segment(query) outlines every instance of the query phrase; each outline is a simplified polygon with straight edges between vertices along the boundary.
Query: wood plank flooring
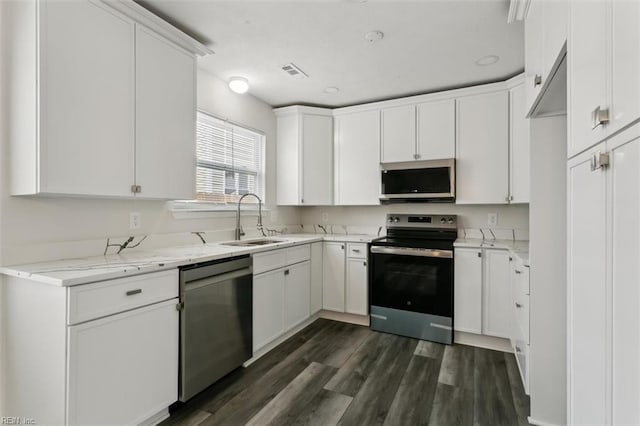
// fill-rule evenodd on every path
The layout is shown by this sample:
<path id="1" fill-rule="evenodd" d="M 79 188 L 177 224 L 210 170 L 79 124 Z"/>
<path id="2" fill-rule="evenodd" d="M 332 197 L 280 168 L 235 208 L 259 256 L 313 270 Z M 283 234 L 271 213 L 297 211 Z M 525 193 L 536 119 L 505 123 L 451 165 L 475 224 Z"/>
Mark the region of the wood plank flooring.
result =
<path id="1" fill-rule="evenodd" d="M 176 404 L 171 410 L 171 415 L 162 425 L 319 425 L 528 425 L 529 398 L 525 395 L 513 355 L 464 345 L 445 345 L 371 331 L 365 327 L 323 319 L 319 319 L 265 355 L 247 368 L 237 369 L 185 404 Z"/>

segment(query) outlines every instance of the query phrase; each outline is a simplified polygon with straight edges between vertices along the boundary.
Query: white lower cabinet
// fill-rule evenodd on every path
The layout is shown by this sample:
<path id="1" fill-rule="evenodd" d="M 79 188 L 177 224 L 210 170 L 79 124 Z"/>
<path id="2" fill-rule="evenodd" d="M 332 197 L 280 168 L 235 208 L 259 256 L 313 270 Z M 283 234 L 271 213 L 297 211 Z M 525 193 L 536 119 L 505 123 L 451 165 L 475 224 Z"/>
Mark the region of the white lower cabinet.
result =
<path id="1" fill-rule="evenodd" d="M 314 314 L 322 309 L 323 301 L 323 242 L 316 242 L 311 244 L 311 279 L 310 302 L 310 313 Z"/>
<path id="2" fill-rule="evenodd" d="M 323 309 L 340 312 L 344 312 L 345 308 L 345 243 L 341 242 L 325 242 L 323 254 Z"/>
<path id="3" fill-rule="evenodd" d="M 507 250 L 479 248 L 456 248 L 454 256 L 455 271 L 454 296 L 454 330 L 510 339 L 513 313 L 511 305 L 509 252 Z"/>
<path id="4" fill-rule="evenodd" d="M 31 416 L 38 424 L 83 425 L 140 424 L 160 414 L 178 399 L 179 332 L 178 289 L 178 269 L 66 287 L 52 285 L 15 277 L 5 277 L 5 313 L 7 321 L 3 324 L 5 360 L 11 367 L 3 378 L 10 393 L 6 399 L 5 414 Z"/>
<path id="5" fill-rule="evenodd" d="M 529 353 L 530 349 L 529 314 L 529 267 L 525 266 L 523 260 L 516 256 L 511 256 L 511 275 L 510 279 L 511 287 L 512 324 L 511 329 L 511 343 L 524 387 L 525 393 L 529 394 Z"/>
<path id="6" fill-rule="evenodd" d="M 323 259 L 323 309 L 333 311 L 361 315 L 368 315 L 368 276 L 367 253 L 367 243 L 324 242 Z"/>
<path id="7" fill-rule="evenodd" d="M 253 255 L 254 274 L 253 279 L 253 352 L 257 351 L 307 319 L 310 315 L 311 291 L 311 261 L 312 251 L 310 244 L 289 248 L 269 251 Z"/>
<path id="8" fill-rule="evenodd" d="M 346 289 L 345 312 L 354 314 L 363 315 L 368 315 L 368 272 L 366 260 L 360 259 L 348 259 L 347 263 L 346 282 Z"/>
<path id="9" fill-rule="evenodd" d="M 157 304 L 73 326 L 68 328 L 68 425 L 115 424 L 138 424 L 169 406 L 177 400 L 178 374 L 178 313 L 175 299 Z"/>

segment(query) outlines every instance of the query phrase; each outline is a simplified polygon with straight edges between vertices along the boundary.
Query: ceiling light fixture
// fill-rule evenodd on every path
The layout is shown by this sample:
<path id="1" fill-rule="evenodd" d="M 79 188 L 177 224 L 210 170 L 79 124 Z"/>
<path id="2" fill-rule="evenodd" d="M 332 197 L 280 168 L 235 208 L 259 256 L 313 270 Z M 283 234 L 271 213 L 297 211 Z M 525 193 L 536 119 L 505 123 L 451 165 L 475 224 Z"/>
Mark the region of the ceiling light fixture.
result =
<path id="1" fill-rule="evenodd" d="M 247 92 L 249 88 L 249 84 L 247 79 L 243 77 L 235 76 L 230 79 L 228 84 L 230 89 L 234 92 L 239 94 L 243 94 Z"/>
<path id="2" fill-rule="evenodd" d="M 382 31 L 374 30 L 376 31 L 371 31 L 365 34 L 364 38 L 371 43 L 373 43 L 381 40 L 384 38 L 384 34 Z"/>
<path id="3" fill-rule="evenodd" d="M 479 66 L 486 66 L 494 64 L 498 62 L 499 58 L 499 56 L 493 55 L 488 55 L 483 57 L 482 57 L 475 61 L 475 63 Z"/>
<path id="4" fill-rule="evenodd" d="M 334 94 L 339 92 L 339 88 L 337 87 L 332 86 L 330 87 L 326 87 L 323 91 L 324 93 L 329 94 Z"/>

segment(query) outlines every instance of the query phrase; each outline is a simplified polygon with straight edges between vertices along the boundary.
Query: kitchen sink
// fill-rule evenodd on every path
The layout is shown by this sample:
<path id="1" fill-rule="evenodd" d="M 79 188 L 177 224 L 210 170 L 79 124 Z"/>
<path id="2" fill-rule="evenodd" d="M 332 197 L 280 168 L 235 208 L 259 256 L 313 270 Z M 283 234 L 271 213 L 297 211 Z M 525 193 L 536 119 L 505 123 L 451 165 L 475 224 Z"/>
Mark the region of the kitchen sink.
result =
<path id="1" fill-rule="evenodd" d="M 221 243 L 221 245 L 233 246 L 248 247 L 255 246 L 259 246 L 278 243 L 285 242 L 285 240 L 265 239 L 254 239 L 256 240 L 234 241 Z"/>

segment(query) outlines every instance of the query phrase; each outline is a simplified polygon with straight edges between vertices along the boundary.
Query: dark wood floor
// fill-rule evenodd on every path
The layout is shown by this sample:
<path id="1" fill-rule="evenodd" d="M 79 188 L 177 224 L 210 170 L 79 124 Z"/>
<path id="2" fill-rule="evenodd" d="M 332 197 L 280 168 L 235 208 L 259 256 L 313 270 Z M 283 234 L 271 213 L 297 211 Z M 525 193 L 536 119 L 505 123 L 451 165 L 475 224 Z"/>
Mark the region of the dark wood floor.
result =
<path id="1" fill-rule="evenodd" d="M 163 425 L 377 425 L 526 425 L 530 400 L 524 393 L 513 354 L 459 345 L 448 346 L 372 331 L 366 327 L 319 319 L 246 368 L 236 370 L 187 403 L 175 408 Z"/>

